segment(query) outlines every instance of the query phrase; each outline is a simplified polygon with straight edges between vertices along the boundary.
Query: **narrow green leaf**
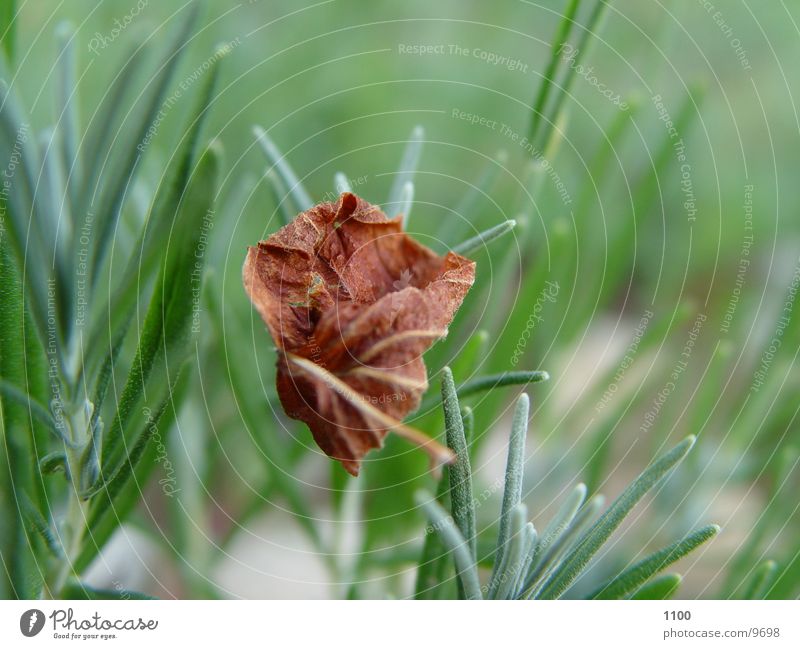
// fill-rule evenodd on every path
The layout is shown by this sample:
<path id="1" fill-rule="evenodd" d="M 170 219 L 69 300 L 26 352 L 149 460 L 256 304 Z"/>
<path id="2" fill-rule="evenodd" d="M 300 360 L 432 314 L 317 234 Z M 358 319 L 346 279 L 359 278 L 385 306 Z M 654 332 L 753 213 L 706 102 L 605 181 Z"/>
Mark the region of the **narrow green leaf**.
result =
<path id="1" fill-rule="evenodd" d="M 52 232 L 44 230 L 48 216 L 54 211 L 43 209 L 41 203 L 49 198 L 49 192 L 35 190 L 42 166 L 35 136 L 32 131 L 31 120 L 26 114 L 10 83 L 14 80 L 6 64 L 4 54 L 0 51 L 0 78 L 7 82 L 0 84 L 0 159 L 8 161 L 19 161 L 14 173 L 4 179 L 7 184 L 5 193 L 7 240 L 11 245 L 9 250 L 4 244 L 7 261 L 15 264 L 20 277 L 25 281 L 26 310 L 30 312 L 41 340 L 47 340 L 48 333 L 54 333 L 58 341 L 62 343 L 63 331 L 57 326 L 55 332 L 48 331 L 47 320 L 48 281 L 50 276 L 47 270 L 53 268 L 47 257 L 48 251 L 52 251 Z M 25 273 L 20 272 L 24 265 Z"/>
<path id="2" fill-rule="evenodd" d="M 682 577 L 677 574 L 669 574 L 653 578 L 632 595 L 630 599 L 639 600 L 664 600 L 669 599 L 675 594 L 681 583 Z"/>
<path id="3" fill-rule="evenodd" d="M 128 461 L 123 455 L 124 434 L 137 406 L 142 403 L 145 387 L 151 394 L 147 397 L 152 403 L 159 404 L 163 393 L 176 381 L 178 372 L 190 349 L 189 343 L 192 338 L 193 298 L 194 291 L 199 290 L 205 254 L 199 254 L 201 238 L 209 237 L 209 221 L 215 196 L 220 153 L 216 144 L 212 144 L 202 155 L 192 175 L 177 214 L 154 293 L 145 320 L 135 359 L 121 396 L 117 412 L 104 439 L 102 455 L 103 471 L 107 474 Z"/>
<path id="4" fill-rule="evenodd" d="M 568 529 L 584 502 L 587 494 L 587 488 L 585 484 L 579 482 L 574 488 L 545 529 L 540 540 L 543 547 L 550 545 L 565 531 Z"/>
<path id="5" fill-rule="evenodd" d="M 583 29 L 570 65 L 566 69 L 557 89 L 557 93 L 550 111 L 548 120 L 549 124 L 555 124 L 562 119 L 562 108 L 576 77 L 576 69 L 591 48 L 592 40 L 596 35 L 608 5 L 609 0 L 596 0 L 588 21 Z M 545 147 L 550 138 L 546 133 L 540 140 L 540 149 Z"/>
<path id="6" fill-rule="evenodd" d="M 16 0 L 3 0 L 0 4 L 0 39 L 7 58 L 10 62 L 14 60 L 14 56 L 16 29 L 17 24 L 16 15 Z"/>
<path id="7" fill-rule="evenodd" d="M 413 182 L 407 182 L 404 186 L 400 198 L 397 210 L 397 214 L 402 214 L 402 224 L 403 230 L 407 228 L 408 223 L 413 203 L 415 190 Z"/>
<path id="8" fill-rule="evenodd" d="M 295 213 L 308 210 L 315 204 L 287 160 L 264 129 L 258 126 L 253 126 L 253 132 L 262 151 L 287 190 L 294 204 Z"/>
<path id="9" fill-rule="evenodd" d="M 494 226 L 467 240 L 453 247 L 452 252 L 463 255 L 467 255 L 485 246 L 490 242 L 510 232 L 516 227 L 517 223 L 515 220 L 508 220 L 498 225 Z"/>
<path id="10" fill-rule="evenodd" d="M 480 583 L 478 578 L 477 567 L 471 556 L 468 544 L 451 518 L 443 508 L 433 499 L 425 491 L 416 493 L 417 504 L 422 507 L 435 531 L 439 534 L 443 543 L 453 555 L 457 573 L 461 580 L 467 599 L 482 599 Z"/>
<path id="11" fill-rule="evenodd" d="M 569 38 L 570 33 L 574 24 L 574 19 L 581 0 L 571 0 L 560 23 L 556 38 L 552 41 L 550 57 L 533 106 L 528 141 L 535 142 L 539 127 L 543 120 L 545 107 L 552 88 L 560 57 L 560 51 Z"/>
<path id="12" fill-rule="evenodd" d="M 546 381 L 550 378 L 549 373 L 545 371 L 509 371 L 497 374 L 479 377 L 468 381 L 460 385 L 457 390 L 458 396 L 462 398 L 471 395 L 475 393 L 512 385 L 524 385 Z"/>
<path id="13" fill-rule="evenodd" d="M 467 541 L 473 562 L 476 558 L 476 538 L 475 505 L 470 461 L 463 421 L 452 373 L 449 367 L 444 367 L 442 374 L 442 399 L 445 421 L 447 445 L 456 453 L 456 461 L 449 466 L 451 509 L 454 521 Z"/>
<path id="14" fill-rule="evenodd" d="M 418 600 L 436 599 L 442 589 L 443 576 L 449 564 L 446 549 L 440 537 L 431 526 L 425 528 L 425 534 L 422 552 L 418 561 L 417 574 L 414 593 L 414 598 Z M 449 499 L 450 484 L 449 467 L 445 465 L 437 485 L 436 501 L 444 507 Z"/>
<path id="15" fill-rule="evenodd" d="M 71 206 L 77 207 L 82 177 L 82 166 L 77 151 L 80 138 L 79 111 L 77 85 L 77 59 L 74 46 L 75 34 L 72 26 L 67 23 L 61 23 L 56 30 L 56 39 L 59 52 L 57 83 L 58 102 L 57 111 L 57 131 L 59 135 L 61 154 L 61 165 L 66 177 L 65 181 L 68 188 Z"/>
<path id="16" fill-rule="evenodd" d="M 66 178 L 62 164 L 58 140 L 54 128 L 46 128 L 39 133 L 38 138 L 42 168 L 38 191 L 40 195 L 48 194 L 48 205 L 53 207 L 41 214 L 46 220 L 44 226 L 53 236 L 51 242 L 51 265 L 58 288 L 55 292 L 57 317 L 59 321 L 59 329 L 67 339 L 74 319 L 74 285 L 73 252 L 71 246 L 73 235 L 72 209 L 66 185 Z M 69 366 L 61 369 L 64 374 L 69 374 L 73 368 Z"/>
<path id="17" fill-rule="evenodd" d="M 573 582 L 600 548 L 617 528 L 627 515 L 645 494 L 679 462 L 685 457 L 694 444 L 695 436 L 690 436 L 670 451 L 659 458 L 644 471 L 619 497 L 587 533 L 583 539 L 546 582 L 541 592 L 541 599 L 554 599 L 559 597 Z"/>
<path id="18" fill-rule="evenodd" d="M 111 159 L 107 157 L 104 166 L 108 170 L 96 180 L 102 189 L 97 201 L 93 200 L 94 187 L 88 197 L 90 202 L 84 211 L 95 213 L 94 236 L 91 245 L 89 268 L 90 287 L 95 284 L 108 247 L 107 243 L 116 226 L 123 202 L 139 166 L 140 159 L 149 137 L 148 132 L 152 127 L 162 107 L 166 92 L 195 22 L 198 5 L 193 5 L 189 10 L 169 47 L 161 65 L 149 83 L 153 87 L 144 101 L 144 106 L 136 105 L 132 114 L 139 116 L 133 126 L 120 125 L 117 135 L 113 140 L 109 152 Z"/>
<path id="19" fill-rule="evenodd" d="M 767 560 L 759 564 L 750 581 L 744 590 L 742 595 L 742 599 L 749 600 L 761 600 L 766 598 L 778 575 L 778 567 L 776 562 L 772 560 Z"/>
<path id="20" fill-rule="evenodd" d="M 484 359 L 486 351 L 486 346 L 489 340 L 489 333 L 485 330 L 481 329 L 473 333 L 458 353 L 452 360 L 451 367 L 454 376 L 457 381 L 461 381 L 465 378 L 472 376 Z"/>
<path id="21" fill-rule="evenodd" d="M 525 538 L 523 548 L 523 560 L 513 590 L 513 598 L 521 598 L 524 594 L 524 585 L 534 557 L 534 552 L 538 539 L 538 535 L 532 522 L 528 522 L 525 527 Z"/>
<path id="22" fill-rule="evenodd" d="M 562 535 L 566 533 L 584 502 L 588 490 L 584 484 L 580 483 L 573 490 L 565 500 L 561 507 L 545 528 L 538 540 L 537 548 L 535 554 L 538 560 L 541 560 L 549 547 L 553 546 Z"/>
<path id="23" fill-rule="evenodd" d="M 476 227 L 477 217 L 475 213 L 485 205 L 484 201 L 488 200 L 494 202 L 489 195 L 508 162 L 508 153 L 501 149 L 494 157 L 487 162 L 476 183 L 469 186 L 466 190 L 463 197 L 456 206 L 451 217 L 442 219 L 437 232 L 437 238 L 443 240 L 456 240 L 468 232 L 470 225 Z M 500 206 L 494 204 L 495 209 Z"/>
<path id="24" fill-rule="evenodd" d="M 464 436 L 467 449 L 470 449 L 472 441 L 474 437 L 474 413 L 470 407 L 463 407 L 461 410 L 461 414 L 464 432 Z"/>
<path id="25" fill-rule="evenodd" d="M 18 501 L 21 511 L 28 526 L 29 531 L 33 534 L 37 534 L 43 541 L 45 545 L 53 557 L 59 557 L 63 556 L 63 550 L 51 527 L 27 495 L 23 492 L 20 492 Z"/>
<path id="26" fill-rule="evenodd" d="M 494 598 L 499 587 L 500 570 L 503 565 L 504 555 L 507 550 L 506 546 L 512 534 L 512 521 L 513 511 L 521 501 L 524 474 L 525 444 L 528 427 L 528 421 L 530 406 L 529 396 L 523 393 L 517 400 L 513 417 L 509 441 L 505 480 L 499 531 L 495 555 L 495 560 L 493 572 L 488 588 L 489 598 Z"/>
<path id="27" fill-rule="evenodd" d="M 47 408 L 4 379 L 0 377 L 0 394 L 6 399 L 14 402 L 23 407 L 30 417 L 35 419 L 44 425 L 60 440 L 67 444 L 71 443 L 64 429 L 58 426 Z"/>
<path id="28" fill-rule="evenodd" d="M 12 261 L 7 238 L 0 238 L 0 364 L 0 380 L 24 395 L 23 399 L 8 398 L 8 393 L 0 390 L 0 521 L 0 598 L 31 599 L 38 597 L 43 578 L 41 561 L 35 555 L 36 537 L 30 534 L 19 507 L 20 494 L 24 491 L 41 511 L 47 507 L 47 496 L 44 490 L 44 482 L 38 470 L 38 456 L 50 441 L 49 427 L 42 426 L 32 415 L 28 407 L 30 400 L 39 403 L 51 394 L 47 380 L 46 360 L 31 318 L 27 313 L 23 302 L 24 292 L 16 264 Z"/>
<path id="29" fill-rule="evenodd" d="M 510 535 L 506 551 L 503 554 L 503 564 L 499 571 L 494 599 L 511 599 L 516 595 L 515 588 L 526 560 L 524 551 L 529 538 L 526 532 L 527 507 L 523 503 L 519 503 L 513 509 L 511 515 Z"/>
<path id="30" fill-rule="evenodd" d="M 107 159 L 109 154 L 108 147 L 113 138 L 114 129 L 122 129 L 122 121 L 125 117 L 126 105 L 125 97 L 138 73 L 142 70 L 144 57 L 149 48 L 144 45 L 137 45 L 120 61 L 124 61 L 112 80 L 107 84 L 108 88 L 100 100 L 97 109 L 90 117 L 84 137 L 85 144 L 81 147 L 81 162 L 85 172 L 81 192 L 86 200 L 99 189 L 99 177 L 104 170 L 104 165 L 97 162 Z"/>
<path id="31" fill-rule="evenodd" d="M 99 318 L 91 332 L 91 341 L 107 340 L 106 332 L 111 332 L 111 342 L 106 347 L 106 364 L 113 355 L 114 350 L 122 341 L 141 293 L 141 286 L 145 285 L 158 267 L 164 247 L 161 243 L 168 237 L 185 194 L 196 159 L 197 149 L 204 124 L 208 116 L 219 72 L 219 66 L 224 54 L 221 49 L 211 63 L 201 88 L 195 110 L 190 119 L 184 136 L 168 163 L 169 167 L 163 182 L 157 187 L 147 220 L 133 249 L 117 287 L 111 294 L 110 301 L 99 313 L 107 314 L 107 318 Z M 87 350 L 89 375 L 93 375 L 98 366 L 104 345 L 90 345 Z"/>
<path id="32" fill-rule="evenodd" d="M 492 390 L 496 388 L 517 385 L 526 385 L 550 380 L 549 372 L 543 371 L 507 371 L 500 373 L 478 377 L 465 381 L 457 386 L 456 391 L 459 398 L 464 398 L 480 392 Z M 442 397 L 438 394 L 431 394 L 426 397 L 420 407 L 420 411 L 424 412 L 432 408 Z"/>
<path id="33" fill-rule="evenodd" d="M 404 193 L 406 193 L 406 185 L 413 182 L 414 175 L 418 166 L 425 134 L 424 128 L 418 125 L 413 128 L 405 148 L 387 200 L 386 211 L 389 216 L 395 216 L 402 213 L 401 209 Z"/>
<path id="34" fill-rule="evenodd" d="M 295 201 L 288 195 L 287 190 L 277 173 L 273 170 L 269 170 L 265 175 L 264 178 L 272 196 L 274 202 L 278 209 L 281 220 L 281 225 L 285 226 L 291 222 L 298 214 L 299 210 L 295 205 Z"/>
<path id="35" fill-rule="evenodd" d="M 141 498 L 141 490 L 129 487 L 130 478 L 113 480 L 110 490 L 101 489 L 89 503 L 88 530 L 81 552 L 74 562 L 74 574 L 79 575 L 86 569 L 115 531 L 124 521 Z M 131 438 L 136 440 L 126 457 L 130 459 L 125 466 L 137 485 L 144 485 L 158 462 L 158 445 L 144 441 L 151 440 L 156 433 L 164 435 L 170 430 L 175 420 L 175 404 L 180 404 L 188 382 L 179 378 L 171 393 L 158 404 L 154 404 L 151 410 L 129 424 L 129 429 L 135 431 Z"/>
<path id="36" fill-rule="evenodd" d="M 582 536 L 595 520 L 605 503 L 605 498 L 601 495 L 597 495 L 582 506 L 563 532 L 547 538 L 542 537 L 534 549 L 528 575 L 522 590 L 527 599 L 536 599 L 546 579 L 558 568 L 564 556 Z"/>
<path id="37" fill-rule="evenodd" d="M 39 468 L 42 474 L 46 475 L 56 473 L 60 471 L 67 473 L 68 471 L 67 459 L 64 453 L 59 451 L 55 451 L 46 455 L 39 460 Z"/>
<path id="38" fill-rule="evenodd" d="M 334 179 L 334 184 L 337 194 L 347 193 L 352 191 L 349 181 L 345 174 L 341 172 L 336 172 Z"/>
<path id="39" fill-rule="evenodd" d="M 693 532 L 685 537 L 650 555 L 625 570 L 615 577 L 608 583 L 590 595 L 587 599 L 620 599 L 644 585 L 650 578 L 712 538 L 718 533 L 720 528 L 715 525 L 709 525 Z"/>

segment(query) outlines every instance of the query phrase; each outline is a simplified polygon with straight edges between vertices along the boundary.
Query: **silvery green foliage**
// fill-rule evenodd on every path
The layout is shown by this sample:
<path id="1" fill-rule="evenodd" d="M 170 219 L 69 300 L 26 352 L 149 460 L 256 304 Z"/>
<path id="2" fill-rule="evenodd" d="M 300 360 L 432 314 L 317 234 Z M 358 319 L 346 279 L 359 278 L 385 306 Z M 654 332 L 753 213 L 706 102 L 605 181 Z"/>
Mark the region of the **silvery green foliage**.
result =
<path id="1" fill-rule="evenodd" d="M 191 351 L 194 306 L 192 289 L 202 283 L 202 253 L 209 232 L 220 158 L 218 144 L 200 150 L 200 133 L 213 96 L 221 51 L 213 56 L 198 89 L 196 106 L 157 191 L 152 194 L 146 220 L 132 249 L 122 244 L 118 253 L 124 272 L 111 273 L 107 256 L 141 164 L 160 123 L 158 117 L 195 23 L 196 6 L 177 13 L 175 34 L 152 69 L 144 65 L 143 47 L 125 60 L 84 133 L 80 129 L 74 34 L 67 24 L 57 27 L 57 124 L 36 134 L 14 87 L 10 61 L 0 54 L 0 159 L 19 161 L 8 188 L 8 228 L 3 233 L 0 264 L 2 283 L 12 289 L 3 300 L 4 317 L 0 321 L 0 391 L 2 422 L 0 446 L 12 456 L 2 463 L 12 468 L 0 490 L 0 511 L 5 529 L 0 550 L 3 566 L 0 597 L 93 597 L 79 581 L 80 575 L 137 501 L 138 491 L 128 484 L 134 476 L 142 483 L 155 464 L 140 461 L 154 451 L 150 441 L 165 412 L 176 405 L 173 397 L 181 367 Z M 146 73 L 151 83 L 139 97 L 132 94 L 131 81 Z M 114 375 L 124 383 L 111 400 L 109 386 Z M 146 315 L 136 328 L 129 327 L 138 308 Z"/>

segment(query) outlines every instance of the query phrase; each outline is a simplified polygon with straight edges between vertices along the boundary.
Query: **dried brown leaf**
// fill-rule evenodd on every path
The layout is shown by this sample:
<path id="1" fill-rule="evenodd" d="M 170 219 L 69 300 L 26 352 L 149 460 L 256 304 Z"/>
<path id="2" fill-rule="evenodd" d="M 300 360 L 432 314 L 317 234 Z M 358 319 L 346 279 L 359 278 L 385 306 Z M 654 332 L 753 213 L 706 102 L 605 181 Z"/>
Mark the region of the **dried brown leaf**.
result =
<path id="1" fill-rule="evenodd" d="M 401 217 L 390 219 L 379 209 L 351 193 L 343 193 L 336 203 L 322 203 L 298 215 L 295 220 L 258 245 L 249 249 L 242 273 L 245 289 L 268 328 L 278 349 L 277 389 L 283 407 L 290 417 L 304 421 L 325 453 L 341 462 L 348 472 L 357 476 L 362 458 L 370 449 L 379 448 L 390 429 L 421 445 L 436 463 L 452 461 L 452 452 L 401 421 L 418 407 L 427 385 L 427 373 L 421 355 L 438 339 L 446 335 L 448 326 L 474 280 L 475 263 L 453 252 L 441 257 L 402 232 Z"/>

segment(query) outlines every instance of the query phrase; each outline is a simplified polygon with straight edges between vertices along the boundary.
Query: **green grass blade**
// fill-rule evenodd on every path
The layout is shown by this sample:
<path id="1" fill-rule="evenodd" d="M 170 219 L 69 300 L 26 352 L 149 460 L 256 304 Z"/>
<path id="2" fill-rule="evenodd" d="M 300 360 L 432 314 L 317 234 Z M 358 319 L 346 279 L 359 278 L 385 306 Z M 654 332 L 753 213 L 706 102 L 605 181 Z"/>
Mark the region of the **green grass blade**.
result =
<path id="1" fill-rule="evenodd" d="M 147 460 L 154 457 L 154 445 L 148 443 L 154 434 L 168 427 L 164 419 L 173 419 L 181 394 L 180 387 L 187 383 L 178 381 L 180 370 L 192 349 L 193 329 L 193 289 L 202 273 L 204 255 L 196 255 L 201 237 L 208 236 L 205 220 L 214 203 L 220 160 L 219 146 L 213 143 L 201 156 L 191 177 L 170 237 L 171 244 L 162 263 L 155 292 L 150 302 L 132 368 L 128 376 L 110 430 L 104 437 L 101 474 L 98 483 L 83 496 L 87 498 L 93 495 L 89 515 L 91 546 L 85 546 L 77 563 L 78 570 L 85 567 L 98 550 L 133 507 L 137 499 L 137 490 L 125 488 L 133 474 L 141 485 L 157 463 Z"/>
<path id="2" fill-rule="evenodd" d="M 529 132 L 528 141 L 534 143 L 544 116 L 544 110 L 553 85 L 560 57 L 560 51 L 563 45 L 569 40 L 569 36 L 574 24 L 574 19 L 580 4 L 580 0 L 571 0 L 560 23 L 557 34 L 551 45 L 551 51 L 547 66 L 534 103 Z"/>
<path id="3" fill-rule="evenodd" d="M 108 142 L 112 141 L 114 130 L 122 128 L 122 121 L 125 117 L 126 95 L 136 77 L 142 70 L 144 57 L 149 48 L 143 46 L 138 46 L 125 57 L 121 68 L 110 82 L 108 89 L 100 100 L 98 108 L 91 117 L 84 136 L 84 144 L 81 148 L 81 161 L 85 174 L 80 192 L 86 197 L 97 191 L 100 175 L 104 169 L 104 165 L 100 163 L 108 157 Z"/>
<path id="4" fill-rule="evenodd" d="M 262 151 L 288 192 L 294 204 L 295 213 L 308 210 L 315 204 L 289 163 L 277 146 L 264 129 L 258 126 L 253 126 L 253 133 Z"/>
<path id="5" fill-rule="evenodd" d="M 47 253 L 52 251 L 52 236 L 47 236 L 44 229 L 48 212 L 42 209 L 41 202 L 49 197 L 49 193 L 35 191 L 38 176 L 42 166 L 36 140 L 31 130 L 31 122 L 11 86 L 12 76 L 5 61 L 5 57 L 0 51 L 0 78 L 5 82 L 0 84 L 0 160 L 21 160 L 11 178 L 5 178 L 6 230 L 11 249 L 4 243 L 6 261 L 15 263 L 20 277 L 25 281 L 26 308 L 33 318 L 41 340 L 47 340 L 47 285 L 52 265 L 47 258 Z M 59 342 L 63 342 L 63 330 L 58 326 L 56 332 Z"/>
<path id="6" fill-rule="evenodd" d="M 485 246 L 492 241 L 512 231 L 516 226 L 517 222 L 514 220 L 508 220 L 498 225 L 494 226 L 463 242 L 453 247 L 452 252 L 463 255 L 468 255 Z"/>
<path id="7" fill-rule="evenodd" d="M 16 0 L 3 0 L 0 4 L 0 39 L 2 42 L 2 46 L 8 61 L 13 61 L 16 37 L 16 28 L 17 24 L 16 15 Z"/>
<path id="8" fill-rule="evenodd" d="M 563 106 L 576 76 L 576 69 L 591 48 L 591 39 L 599 28 L 602 19 L 606 11 L 609 0 L 596 0 L 594 7 L 587 23 L 581 32 L 575 55 L 570 66 L 566 69 L 554 100 L 552 109 L 548 113 L 548 120 L 554 131 L 562 117 Z M 546 132 L 539 140 L 539 148 L 549 147 L 548 142 L 551 138 Z"/>
<path id="9" fill-rule="evenodd" d="M 766 560 L 758 566 L 750 581 L 747 585 L 742 594 L 742 599 L 749 600 L 757 600 L 766 599 L 769 592 L 776 580 L 778 575 L 778 567 L 775 561 L 771 560 Z"/>
<path id="10" fill-rule="evenodd" d="M 403 201 L 403 196 L 407 183 L 413 183 L 413 178 L 418 165 L 425 136 L 424 128 L 418 125 L 413 128 L 403 153 L 399 167 L 391 188 L 386 206 L 386 211 L 389 216 L 395 216 L 401 213 L 400 207 Z"/>
<path id="11" fill-rule="evenodd" d="M 695 442 L 695 436 L 690 436 L 650 465 L 619 497 L 587 533 L 583 539 L 546 582 L 541 592 L 541 599 L 556 599 L 572 584 L 595 554 L 622 522 L 627 515 L 646 493 L 679 462 L 684 458 Z"/>
<path id="12" fill-rule="evenodd" d="M 149 131 L 162 107 L 165 94 L 183 53 L 197 15 L 197 4 L 190 9 L 169 47 L 162 63 L 150 82 L 152 89 L 144 101 L 144 106 L 135 105 L 133 109 L 138 117 L 133 126 L 120 126 L 117 137 L 113 139 L 107 160 L 105 173 L 97 179 L 101 192 L 96 202 L 89 196 L 90 203 L 85 210 L 95 214 L 95 235 L 91 245 L 89 272 L 90 286 L 94 285 L 99 274 L 108 246 L 108 241 L 116 226 L 123 203 L 132 181 L 140 166 L 139 162 L 145 149 Z"/>
<path id="13" fill-rule="evenodd" d="M 608 583 L 590 595 L 587 599 L 620 599 L 642 587 L 649 579 L 715 536 L 719 531 L 719 527 L 715 525 L 710 525 L 692 532 L 685 537 L 650 555 L 625 570 L 615 577 Z"/>
<path id="14" fill-rule="evenodd" d="M 654 578 L 644 585 L 630 597 L 630 599 L 639 600 L 663 600 L 670 599 L 677 591 L 682 581 L 682 577 L 677 574 L 669 574 Z"/>
<path id="15" fill-rule="evenodd" d="M 125 431 L 138 404 L 143 400 L 145 387 L 157 395 L 175 382 L 179 369 L 186 357 L 192 337 L 193 293 L 204 259 L 204 255 L 196 256 L 201 237 L 208 236 L 205 220 L 214 202 L 220 154 L 216 145 L 212 145 L 202 155 L 190 179 L 169 239 L 171 244 L 164 257 L 156 288 L 148 309 L 134 362 L 122 393 L 117 411 L 108 434 L 104 438 L 104 445 L 102 454 L 104 471 L 109 476 L 119 464 L 127 462 L 122 449 Z M 156 396 L 153 400 L 158 404 L 160 397 Z"/>
<path id="16" fill-rule="evenodd" d="M 30 465 L 26 462 L 25 429 L 18 426 L 17 420 L 20 410 L 15 404 L 10 406 L 0 398 L 0 513 L 3 523 L 0 527 L 0 596 L 6 599 L 34 598 L 38 595 L 36 586 L 30 581 L 29 576 L 35 574 L 36 558 L 33 551 L 34 545 L 29 541 L 25 522 L 19 508 L 18 495 L 23 487 L 32 485 L 34 481 Z"/>
<path id="17" fill-rule="evenodd" d="M 58 87 L 57 128 L 61 152 L 61 166 L 64 171 L 68 188 L 71 206 L 77 207 L 82 177 L 81 162 L 77 152 L 80 135 L 79 113 L 76 72 L 77 68 L 77 59 L 74 45 L 75 35 L 71 25 L 61 22 L 56 31 L 57 45 L 59 52 L 57 83 Z"/>
<path id="18" fill-rule="evenodd" d="M 445 421 L 447 445 L 456 453 L 456 462 L 449 466 L 451 509 L 454 521 L 467 542 L 474 562 L 476 558 L 476 543 L 477 539 L 472 474 L 469 453 L 460 406 L 456 392 L 452 373 L 449 367 L 445 367 L 443 371 L 441 391 Z"/>
<path id="19" fill-rule="evenodd" d="M 208 71 L 195 109 L 184 136 L 170 161 L 164 180 L 158 187 L 146 222 L 133 249 L 117 288 L 111 296 L 110 301 L 100 312 L 108 317 L 98 319 L 91 333 L 91 341 L 105 340 L 110 331 L 112 342 L 105 346 L 97 344 L 88 347 L 89 376 L 94 375 L 94 370 L 99 367 L 101 352 L 112 352 L 124 335 L 139 298 L 141 286 L 146 284 L 157 268 L 164 248 L 161 244 L 169 235 L 188 185 L 193 167 L 196 162 L 196 153 L 203 127 L 209 113 L 218 76 L 220 57 L 214 59 Z"/>
<path id="20" fill-rule="evenodd" d="M 522 493 L 522 484 L 524 476 L 525 444 L 528 426 L 528 419 L 530 407 L 530 400 L 526 394 L 521 394 L 517 401 L 513 417 L 509 441 L 504 490 L 499 531 L 495 555 L 495 560 L 493 572 L 488 588 L 489 598 L 494 598 L 500 585 L 499 580 L 507 545 L 512 533 L 512 522 L 513 510 L 520 504 Z"/>
<path id="21" fill-rule="evenodd" d="M 477 571 L 477 567 L 471 556 L 468 544 L 455 524 L 453 520 L 441 506 L 425 492 L 421 491 L 416 493 L 416 500 L 418 505 L 423 508 L 431 524 L 440 536 L 443 543 L 453 555 L 457 573 L 464 587 L 466 599 L 482 599 L 481 589 Z"/>

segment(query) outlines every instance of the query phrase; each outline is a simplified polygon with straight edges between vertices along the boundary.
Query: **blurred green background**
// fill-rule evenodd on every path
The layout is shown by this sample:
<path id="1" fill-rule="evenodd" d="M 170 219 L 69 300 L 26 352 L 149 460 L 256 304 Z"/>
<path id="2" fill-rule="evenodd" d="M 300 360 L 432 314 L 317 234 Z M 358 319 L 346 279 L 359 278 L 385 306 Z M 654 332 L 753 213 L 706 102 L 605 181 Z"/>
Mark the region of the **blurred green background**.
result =
<path id="1" fill-rule="evenodd" d="M 275 140 L 315 200 L 332 197 L 334 172 L 346 173 L 358 194 L 376 204 L 385 201 L 413 126 L 426 129 L 409 229 L 419 240 L 440 252 L 489 226 L 514 217 L 520 227 L 477 254 L 479 281 L 448 339 L 426 357 L 434 393 L 442 365 L 458 365 L 459 352 L 475 331 L 487 330 L 488 348 L 460 377 L 511 368 L 512 355 L 535 307 L 537 319 L 516 369 L 546 369 L 553 379 L 531 389 L 534 402 L 524 496 L 536 524 L 550 517 L 568 488 L 580 480 L 612 497 L 657 453 L 690 433 L 699 435 L 698 447 L 645 510 L 637 510 L 635 529 L 623 529 L 607 556 L 576 587 L 576 596 L 646 551 L 706 520 L 722 525 L 720 537 L 681 563 L 683 597 L 732 597 L 760 562 L 770 557 L 780 565 L 776 598 L 800 594 L 797 390 L 798 314 L 792 300 L 783 341 L 759 391 L 750 388 L 776 330 L 800 260 L 797 177 L 800 154 L 797 104 L 800 7 L 796 3 L 612 1 L 600 29 L 590 38 L 545 150 L 550 170 L 533 169 L 523 141 L 565 2 L 365 2 L 346 0 L 315 2 L 217 0 L 208 3 L 172 85 L 177 94 L 146 153 L 115 243 L 124 251 L 145 213 L 147 191 L 159 182 L 197 90 L 190 80 L 222 43 L 229 46 L 205 136 L 220 140 L 226 153 L 223 181 L 214 221 L 200 341 L 184 382 L 185 401 L 169 437 L 169 455 L 178 472 L 179 498 L 167 499 L 155 482 L 143 490 L 143 503 L 90 572 L 89 583 L 130 588 L 161 596 L 285 597 L 408 596 L 424 524 L 411 499 L 415 488 L 433 484 L 423 456 L 395 438 L 373 456 L 356 484 L 319 452 L 306 428 L 286 419 L 274 395 L 274 346 L 241 289 L 240 272 L 246 248 L 280 227 L 279 208 L 263 176 L 267 166 L 251 131 L 257 123 Z M 70 0 L 20 3 L 15 84 L 39 127 L 51 123 L 55 25 L 66 18 L 77 29 L 82 119 L 87 124 L 131 49 L 147 37 L 158 43 L 173 29 L 183 2 Z M 475 473 L 488 489 L 502 474 L 512 389 L 472 398 L 477 419 Z M 500 494 L 491 490 L 478 528 L 491 538 Z M 439 415 L 424 412 L 410 421 L 434 435 L 442 433 Z M 638 323 L 649 312 L 647 334 L 626 364 Z M 597 84 L 628 103 L 626 111 L 602 95 Z M 541 300 L 548 281 L 559 284 L 556 297 Z M 575 40 L 581 39 L 588 16 L 578 15 Z M 677 136 L 670 138 L 665 117 L 675 122 Z"/>

